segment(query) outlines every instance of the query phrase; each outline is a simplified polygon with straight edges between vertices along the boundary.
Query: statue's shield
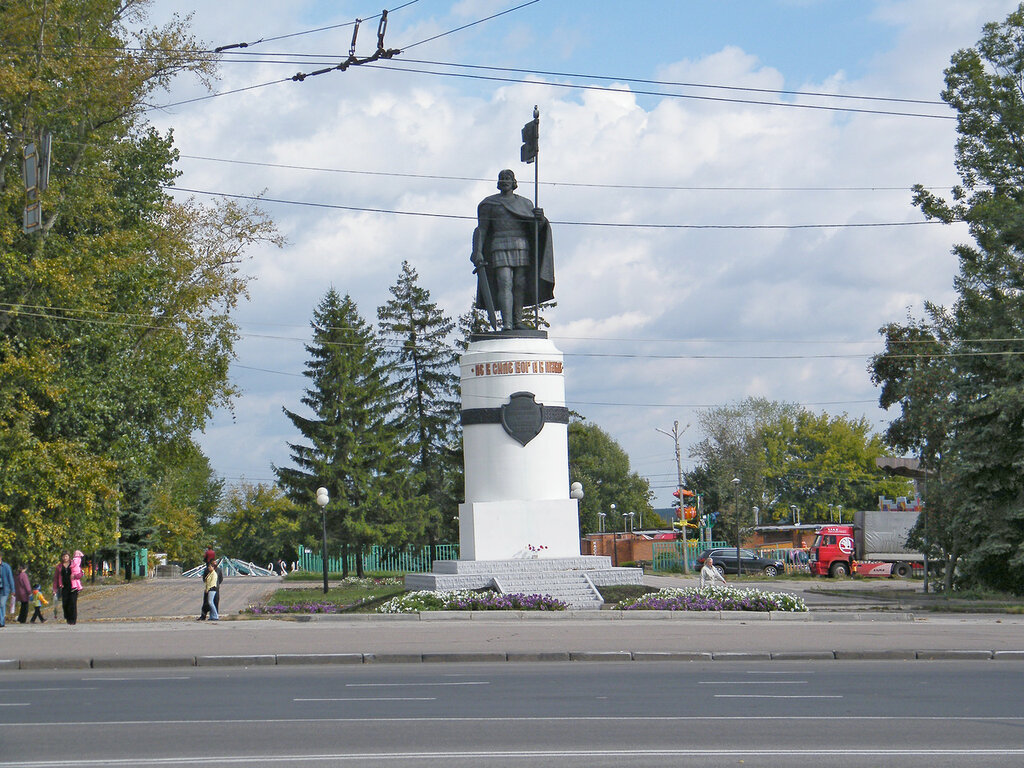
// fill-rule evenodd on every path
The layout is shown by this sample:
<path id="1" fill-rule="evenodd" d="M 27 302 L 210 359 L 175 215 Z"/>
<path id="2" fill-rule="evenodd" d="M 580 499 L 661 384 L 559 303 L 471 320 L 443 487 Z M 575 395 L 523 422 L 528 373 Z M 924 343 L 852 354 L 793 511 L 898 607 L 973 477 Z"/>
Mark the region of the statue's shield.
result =
<path id="1" fill-rule="evenodd" d="M 501 406 L 501 422 L 504 429 L 511 437 L 524 446 L 540 433 L 544 423 L 543 405 L 536 403 L 534 393 L 528 392 L 516 392 L 511 395 L 508 403 Z"/>

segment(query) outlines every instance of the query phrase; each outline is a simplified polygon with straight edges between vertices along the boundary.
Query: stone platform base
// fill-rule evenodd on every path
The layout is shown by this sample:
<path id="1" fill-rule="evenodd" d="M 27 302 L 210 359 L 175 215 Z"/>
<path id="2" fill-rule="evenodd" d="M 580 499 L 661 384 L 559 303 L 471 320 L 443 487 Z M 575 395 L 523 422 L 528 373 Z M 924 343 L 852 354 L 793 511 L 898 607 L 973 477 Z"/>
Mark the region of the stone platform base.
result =
<path id="1" fill-rule="evenodd" d="M 609 556 L 577 556 L 572 557 L 499 560 L 457 560 L 435 561 L 432 573 L 406 574 L 405 587 L 410 590 L 440 591 L 444 590 L 494 588 L 504 594 L 516 593 L 549 595 L 566 603 L 574 610 L 599 609 L 604 602 L 596 587 L 617 585 L 642 584 L 642 568 L 613 567 Z"/>

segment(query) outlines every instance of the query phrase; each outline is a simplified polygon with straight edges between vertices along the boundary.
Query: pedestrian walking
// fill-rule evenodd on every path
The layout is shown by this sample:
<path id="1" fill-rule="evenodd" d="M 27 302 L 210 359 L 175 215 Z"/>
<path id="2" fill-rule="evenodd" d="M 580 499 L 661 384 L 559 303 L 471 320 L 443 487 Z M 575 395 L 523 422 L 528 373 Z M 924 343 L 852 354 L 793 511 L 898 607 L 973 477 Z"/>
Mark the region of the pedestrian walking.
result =
<path id="1" fill-rule="evenodd" d="M 5 625 L 7 607 L 9 596 L 13 594 L 15 589 L 15 583 L 13 573 L 9 564 L 3 561 L 2 554 L 0 554 L 0 627 L 4 627 Z"/>
<path id="2" fill-rule="evenodd" d="M 42 613 L 42 607 L 48 604 L 40 589 L 40 585 L 36 584 L 30 597 L 30 602 L 34 610 L 30 623 L 35 623 L 37 617 L 41 623 L 45 623 L 46 620 Z"/>
<path id="3" fill-rule="evenodd" d="M 79 593 L 82 588 L 81 580 L 82 576 L 81 563 L 83 555 L 81 551 L 76 550 L 73 557 L 68 551 L 63 552 L 54 573 L 53 586 L 54 593 L 60 595 L 65 621 L 70 625 L 75 625 L 77 621 L 77 602 Z"/>
<path id="4" fill-rule="evenodd" d="M 17 617 L 17 621 L 23 624 L 27 622 L 29 602 L 32 590 L 31 584 L 26 568 L 23 564 L 18 566 L 15 581 L 15 592 L 16 600 L 19 604 L 19 609 Z"/>
<path id="5" fill-rule="evenodd" d="M 216 603 L 216 597 L 218 590 L 218 569 L 212 560 L 206 563 L 203 579 L 204 583 L 204 596 L 202 612 L 200 616 L 197 620 L 202 621 L 206 620 L 208 615 L 211 621 L 219 621 L 219 615 Z"/>
<path id="6" fill-rule="evenodd" d="M 714 567 L 713 558 L 709 555 L 700 571 L 700 588 L 709 585 L 713 585 L 716 581 L 720 581 L 725 586 L 726 580 L 722 574 L 718 569 Z"/>

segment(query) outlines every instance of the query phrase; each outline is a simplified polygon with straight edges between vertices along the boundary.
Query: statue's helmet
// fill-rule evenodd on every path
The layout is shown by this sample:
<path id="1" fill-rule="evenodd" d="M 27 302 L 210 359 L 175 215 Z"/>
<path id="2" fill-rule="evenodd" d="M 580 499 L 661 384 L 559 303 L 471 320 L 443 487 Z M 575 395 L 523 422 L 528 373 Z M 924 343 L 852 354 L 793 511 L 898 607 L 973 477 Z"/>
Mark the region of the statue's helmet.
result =
<path id="1" fill-rule="evenodd" d="M 517 189 L 518 185 L 513 171 L 509 169 L 505 169 L 499 172 L 498 176 L 499 190 L 501 181 L 511 181 L 513 190 Z"/>

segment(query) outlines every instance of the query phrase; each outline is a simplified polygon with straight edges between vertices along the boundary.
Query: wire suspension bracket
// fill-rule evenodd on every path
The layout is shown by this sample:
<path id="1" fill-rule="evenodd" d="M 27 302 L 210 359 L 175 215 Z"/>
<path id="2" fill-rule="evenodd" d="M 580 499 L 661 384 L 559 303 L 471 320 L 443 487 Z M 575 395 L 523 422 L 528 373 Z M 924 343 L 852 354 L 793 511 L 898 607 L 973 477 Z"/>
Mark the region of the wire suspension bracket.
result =
<path id="1" fill-rule="evenodd" d="M 373 54 L 367 57 L 359 57 L 355 55 L 358 33 L 362 20 L 357 18 L 355 22 L 348 57 L 342 62 L 337 65 L 306 73 L 299 72 L 290 78 L 292 81 L 301 82 L 307 78 L 327 73 L 333 71 L 345 71 L 351 66 L 357 66 L 377 61 L 383 59 L 390 59 L 401 53 L 401 49 L 385 49 L 384 40 L 387 26 L 388 10 L 382 10 L 377 33 L 377 47 Z"/>

